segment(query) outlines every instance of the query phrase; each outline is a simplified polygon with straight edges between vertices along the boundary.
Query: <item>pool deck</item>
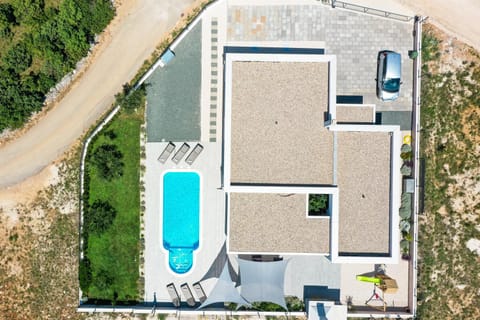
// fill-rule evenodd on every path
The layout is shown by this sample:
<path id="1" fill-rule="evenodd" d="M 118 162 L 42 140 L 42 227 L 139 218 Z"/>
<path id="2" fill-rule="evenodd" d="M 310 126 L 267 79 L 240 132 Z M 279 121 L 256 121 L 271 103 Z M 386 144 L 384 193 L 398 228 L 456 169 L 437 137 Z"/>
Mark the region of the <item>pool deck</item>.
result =
<path id="1" fill-rule="evenodd" d="M 147 143 L 146 152 L 145 197 L 146 201 L 145 224 L 145 262 L 144 266 L 145 278 L 145 301 L 153 301 L 155 293 L 157 301 L 168 302 L 170 298 L 166 289 L 166 285 L 173 282 L 179 291 L 180 285 L 186 282 L 190 285 L 202 279 L 214 262 L 225 241 L 225 215 L 224 203 L 225 195 L 221 188 L 220 172 L 221 146 L 215 143 L 203 143 L 204 149 L 192 166 L 188 166 L 183 159 L 178 165 L 174 164 L 170 157 L 164 165 L 156 160 L 167 143 Z M 198 249 L 194 251 L 193 266 L 191 270 L 184 275 L 180 275 L 173 272 L 168 265 L 168 252 L 163 248 L 162 239 L 162 206 L 163 188 L 162 173 L 168 170 L 193 170 L 199 173 L 201 177 L 200 243 Z M 182 142 L 174 142 L 178 149 Z M 197 142 L 190 142 L 192 148 Z"/>

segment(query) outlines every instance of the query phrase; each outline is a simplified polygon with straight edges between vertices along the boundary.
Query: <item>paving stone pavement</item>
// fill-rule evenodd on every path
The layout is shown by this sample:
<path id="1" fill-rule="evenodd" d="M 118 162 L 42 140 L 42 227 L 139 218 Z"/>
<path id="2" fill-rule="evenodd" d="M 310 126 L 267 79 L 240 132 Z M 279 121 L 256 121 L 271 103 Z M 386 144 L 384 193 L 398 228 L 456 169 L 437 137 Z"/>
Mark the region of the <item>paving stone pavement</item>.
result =
<path id="1" fill-rule="evenodd" d="M 413 22 L 402 22 L 395 20 L 331 7 L 320 4 L 314 5 L 232 6 L 228 7 L 228 21 L 227 36 L 229 41 L 325 41 L 325 54 L 332 54 L 337 56 L 337 95 L 362 95 L 365 103 L 375 104 L 378 111 L 387 110 L 399 110 L 406 111 L 411 110 L 412 102 L 412 89 L 413 63 L 408 57 L 408 50 L 413 49 Z M 383 102 L 376 98 L 376 73 L 378 52 L 387 49 L 402 53 L 402 85 L 399 99 L 393 102 Z"/>

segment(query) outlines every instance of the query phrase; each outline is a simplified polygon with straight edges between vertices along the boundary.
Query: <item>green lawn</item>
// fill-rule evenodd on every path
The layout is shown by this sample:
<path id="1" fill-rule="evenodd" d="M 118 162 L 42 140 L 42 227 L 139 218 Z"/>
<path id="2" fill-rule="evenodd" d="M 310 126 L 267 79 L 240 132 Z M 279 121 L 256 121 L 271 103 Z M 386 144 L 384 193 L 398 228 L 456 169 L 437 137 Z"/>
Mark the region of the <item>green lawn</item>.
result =
<path id="1" fill-rule="evenodd" d="M 88 232 L 85 254 L 90 262 L 87 272 L 91 275 L 90 281 L 84 281 L 80 274 L 80 281 L 86 296 L 91 300 L 107 300 L 118 303 L 138 300 L 139 258 L 139 219 L 140 207 L 139 192 L 140 162 L 140 127 L 143 122 L 143 107 L 136 112 L 128 113 L 122 110 L 96 137 L 89 147 L 86 172 L 90 175 L 85 187 L 89 195 L 88 204 L 92 205 L 96 200 L 106 201 L 118 211 L 112 223 L 103 233 Z M 123 155 L 123 175 L 109 181 L 101 177 L 97 169 L 91 162 L 94 150 L 105 143 L 116 145 Z"/>

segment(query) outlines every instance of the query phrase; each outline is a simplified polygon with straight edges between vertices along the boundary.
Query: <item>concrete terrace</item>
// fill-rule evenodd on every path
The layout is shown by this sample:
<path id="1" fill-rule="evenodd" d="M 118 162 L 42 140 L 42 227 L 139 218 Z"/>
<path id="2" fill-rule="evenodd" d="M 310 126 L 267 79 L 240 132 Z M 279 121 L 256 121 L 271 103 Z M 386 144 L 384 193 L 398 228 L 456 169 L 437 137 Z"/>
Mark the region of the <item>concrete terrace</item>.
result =
<path id="1" fill-rule="evenodd" d="M 231 183 L 331 184 L 333 180 L 333 136 L 323 125 L 324 114 L 328 109 L 328 63 L 306 62 L 250 62 L 234 61 L 232 70 L 231 167 Z"/>

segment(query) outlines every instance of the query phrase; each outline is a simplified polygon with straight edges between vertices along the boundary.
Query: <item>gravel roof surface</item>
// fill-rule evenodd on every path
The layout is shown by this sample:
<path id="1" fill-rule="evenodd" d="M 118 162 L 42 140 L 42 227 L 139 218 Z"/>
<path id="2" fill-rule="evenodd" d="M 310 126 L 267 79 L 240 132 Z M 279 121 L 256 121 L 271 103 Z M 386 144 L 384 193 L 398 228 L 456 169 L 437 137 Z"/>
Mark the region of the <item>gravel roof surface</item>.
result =
<path id="1" fill-rule="evenodd" d="M 338 132 L 338 161 L 339 211 L 339 253 L 368 253 L 389 254 L 390 231 L 390 198 L 390 159 L 391 137 L 388 132 Z"/>
<path id="2" fill-rule="evenodd" d="M 260 193 L 230 193 L 230 217 L 229 250 L 236 252 L 271 252 L 284 253 L 288 252 L 303 253 L 328 253 L 330 244 L 329 218 L 306 218 L 306 194 L 291 194 L 287 195 Z"/>
<path id="3" fill-rule="evenodd" d="M 231 163 L 231 183 L 309 184 L 331 184 L 333 177 L 333 135 L 323 125 L 325 113 L 328 107 L 328 63 L 314 62 L 243 62 L 237 61 L 233 63 L 232 80 Z"/>

